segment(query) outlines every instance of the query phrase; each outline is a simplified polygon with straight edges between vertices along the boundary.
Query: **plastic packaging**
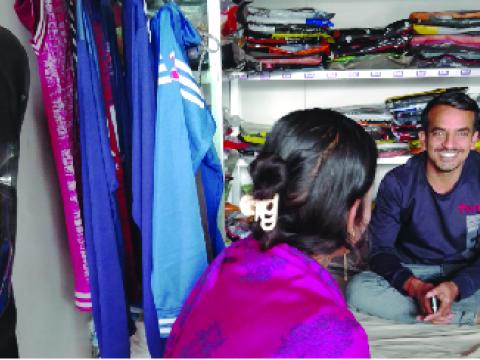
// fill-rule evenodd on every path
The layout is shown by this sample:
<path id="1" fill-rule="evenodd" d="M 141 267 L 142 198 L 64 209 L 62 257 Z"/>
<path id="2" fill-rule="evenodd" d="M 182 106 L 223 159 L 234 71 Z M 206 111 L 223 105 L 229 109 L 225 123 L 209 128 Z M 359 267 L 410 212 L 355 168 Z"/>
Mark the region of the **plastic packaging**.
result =
<path id="1" fill-rule="evenodd" d="M 17 180 L 20 143 L 20 132 L 28 98 L 30 75 L 27 53 L 18 40 L 10 31 L 0 26 L 0 48 L 4 50 L 0 55 L 0 171 L 0 317 L 9 301 L 11 290 L 11 277 L 15 248 L 17 217 Z M 10 334 L 1 334 L 5 336 L 10 336 Z"/>

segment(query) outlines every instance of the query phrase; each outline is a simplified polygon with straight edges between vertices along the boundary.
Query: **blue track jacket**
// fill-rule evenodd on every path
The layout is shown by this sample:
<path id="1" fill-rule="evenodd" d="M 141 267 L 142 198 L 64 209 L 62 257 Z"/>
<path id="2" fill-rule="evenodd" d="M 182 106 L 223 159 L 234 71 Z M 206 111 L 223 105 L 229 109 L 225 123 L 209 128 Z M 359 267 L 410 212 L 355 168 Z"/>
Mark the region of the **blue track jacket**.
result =
<path id="1" fill-rule="evenodd" d="M 155 57 L 154 63 L 158 65 L 157 100 L 157 111 L 155 131 L 152 257 L 153 265 L 151 284 L 162 337 L 167 337 L 174 321 L 191 289 L 208 264 L 194 174 L 200 169 L 202 177 L 207 211 L 210 236 L 214 245 L 216 254 L 223 249 L 223 241 L 216 222 L 218 210 L 223 190 L 223 179 L 222 170 L 212 142 L 215 131 L 215 122 L 187 63 L 186 49 L 200 43 L 200 36 L 174 3 L 169 3 L 161 8 L 151 22 L 152 39 Z"/>

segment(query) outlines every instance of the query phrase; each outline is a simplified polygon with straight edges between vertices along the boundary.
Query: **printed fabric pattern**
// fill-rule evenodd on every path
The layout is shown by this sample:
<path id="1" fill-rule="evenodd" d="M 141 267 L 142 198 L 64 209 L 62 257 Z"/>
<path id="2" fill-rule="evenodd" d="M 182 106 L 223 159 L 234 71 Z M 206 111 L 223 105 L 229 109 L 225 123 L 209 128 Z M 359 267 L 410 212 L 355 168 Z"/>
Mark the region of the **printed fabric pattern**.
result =
<path id="1" fill-rule="evenodd" d="M 257 241 L 250 237 L 232 244 L 213 262 L 194 287 L 173 327 L 166 349 L 165 357 L 251 357 L 264 358 L 280 357 L 295 358 L 308 357 L 323 358 L 370 358 L 367 335 L 349 310 L 338 286 L 327 270 L 298 250 L 285 244 L 278 245 L 266 251 L 261 250 Z"/>
<path id="2" fill-rule="evenodd" d="M 77 172 L 79 168 L 80 158 L 78 140 L 75 135 L 75 114 L 74 110 L 75 92 L 74 65 L 72 43 L 70 39 L 70 25 L 65 0 L 39 0 L 39 7 L 34 6 L 35 1 L 18 1 L 15 7 L 18 16 L 24 25 L 31 26 L 37 22 L 37 28 L 30 27 L 33 37 L 31 41 L 33 49 L 37 56 L 44 105 L 47 118 L 52 148 L 64 209 L 66 227 L 75 281 L 75 303 L 78 309 L 84 311 L 90 311 L 92 306 L 88 274 L 84 234 L 77 182 Z"/>

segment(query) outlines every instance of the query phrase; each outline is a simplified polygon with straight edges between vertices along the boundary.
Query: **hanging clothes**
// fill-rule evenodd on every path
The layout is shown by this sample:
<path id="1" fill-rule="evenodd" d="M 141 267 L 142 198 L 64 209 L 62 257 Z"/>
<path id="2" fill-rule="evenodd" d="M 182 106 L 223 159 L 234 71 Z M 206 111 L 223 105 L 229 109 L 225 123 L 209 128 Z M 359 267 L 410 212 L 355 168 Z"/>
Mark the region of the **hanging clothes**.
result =
<path id="1" fill-rule="evenodd" d="M 143 0 L 124 0 L 122 9 L 126 83 L 126 90 L 132 127 L 132 215 L 141 232 L 142 244 L 142 282 L 143 290 L 142 294 L 145 330 L 150 355 L 154 358 L 162 357 L 163 351 L 162 343 L 160 336 L 157 315 L 151 287 L 152 257 L 152 229 L 153 165 L 155 125 L 154 70 Z"/>
<path id="2" fill-rule="evenodd" d="M 94 6 L 92 13 L 92 28 L 95 41 L 99 68 L 101 87 L 103 94 L 104 110 L 106 117 L 109 143 L 115 166 L 116 177 L 118 184 L 116 195 L 124 245 L 125 261 L 125 276 L 127 292 L 129 302 L 136 301 L 140 296 L 140 289 L 138 285 L 136 274 L 136 264 L 133 246 L 133 239 L 129 209 L 127 205 L 127 193 L 125 183 L 125 176 L 123 163 L 119 143 L 118 126 L 116 106 L 113 95 L 112 79 L 113 75 L 111 43 L 106 40 L 105 25 L 103 16 L 107 11 L 103 5 L 99 8 Z"/>
<path id="3" fill-rule="evenodd" d="M 200 170 L 208 217 L 209 235 L 213 242 L 215 255 L 223 249 L 223 241 L 217 225 L 217 215 L 223 188 L 223 179 L 222 170 L 212 142 L 215 131 L 215 122 L 187 63 L 188 59 L 186 53 L 188 47 L 200 45 L 200 35 L 173 2 L 163 6 L 151 20 L 151 29 L 155 60 L 158 64 L 157 95 L 157 111 L 155 132 L 152 253 L 153 263 L 151 278 L 151 285 L 162 337 L 167 337 L 174 321 L 193 286 L 208 264 L 199 206 L 199 200 L 195 180 L 196 173 Z"/>
<path id="4" fill-rule="evenodd" d="M 114 160 L 111 152 L 107 122 L 102 94 L 98 61 L 91 21 L 91 9 L 89 0 L 77 0 L 77 72 L 80 136 L 82 160 L 83 205 L 85 224 L 85 236 L 87 244 L 93 307 L 93 316 L 101 357 L 113 357 L 122 358 L 130 356 L 128 320 L 123 273 L 123 240 L 117 203 L 116 194 L 118 187 Z"/>
<path id="5" fill-rule="evenodd" d="M 84 234 L 77 182 L 80 160 L 78 141 L 75 130 L 75 87 L 72 43 L 70 38 L 69 25 L 69 18 L 64 0 L 16 0 L 15 5 L 15 10 L 20 20 L 33 35 L 31 42 L 37 57 L 43 100 L 49 128 L 50 137 L 63 203 L 66 227 L 75 281 L 75 304 L 79 310 L 90 311 L 92 306 L 89 282 L 89 272 L 87 263 Z"/>

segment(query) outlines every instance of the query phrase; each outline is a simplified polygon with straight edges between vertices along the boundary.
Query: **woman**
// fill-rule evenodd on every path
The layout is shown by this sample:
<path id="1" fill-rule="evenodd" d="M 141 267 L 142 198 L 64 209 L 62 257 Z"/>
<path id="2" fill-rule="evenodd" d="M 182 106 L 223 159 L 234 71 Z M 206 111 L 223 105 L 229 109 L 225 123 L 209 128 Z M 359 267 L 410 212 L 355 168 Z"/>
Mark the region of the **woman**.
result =
<path id="1" fill-rule="evenodd" d="M 339 287 L 326 269 L 331 258 L 345 254 L 358 242 L 370 219 L 370 189 L 374 180 L 377 154 L 375 143 L 359 125 L 335 111 L 318 109 L 291 112 L 274 125 L 261 152 L 250 167 L 254 188 L 251 206 L 256 214 L 251 237 L 234 243 L 216 259 L 202 276 L 189 296 L 173 328 L 165 353 L 166 357 L 369 357 L 368 339 L 363 329 L 348 309 Z"/>

